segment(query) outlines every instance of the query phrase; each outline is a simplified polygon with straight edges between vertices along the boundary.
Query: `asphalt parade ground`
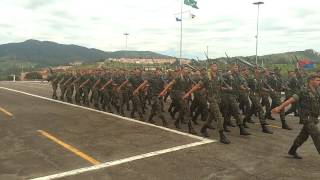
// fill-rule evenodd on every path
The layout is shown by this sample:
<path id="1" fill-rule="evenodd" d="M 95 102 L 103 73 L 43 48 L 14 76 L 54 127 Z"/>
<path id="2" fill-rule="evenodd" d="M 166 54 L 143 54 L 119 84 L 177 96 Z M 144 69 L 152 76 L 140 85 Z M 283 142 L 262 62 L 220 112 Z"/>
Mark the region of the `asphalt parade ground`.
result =
<path id="1" fill-rule="evenodd" d="M 185 180 L 214 180 L 218 179 L 237 180 L 262 180 L 309 179 L 320 180 L 320 157 L 313 144 L 311 138 L 297 151 L 303 156 L 302 160 L 293 159 L 286 154 L 288 150 L 301 128 L 296 117 L 287 116 L 287 122 L 294 129 L 291 131 L 283 130 L 278 115 L 274 115 L 277 120 L 267 120 L 275 134 L 271 135 L 262 133 L 259 124 L 249 124 L 251 136 L 246 137 L 240 136 L 238 128 L 231 128 L 232 133 L 225 133 L 232 142 L 229 146 L 219 143 L 217 130 L 211 130 L 209 138 L 200 137 L 200 126 L 195 126 L 199 135 L 191 135 L 187 133 L 187 125 L 182 125 L 182 130 L 176 130 L 170 117 L 166 116 L 169 123 L 169 128 L 161 127 L 161 121 L 156 118 L 157 124 L 155 125 L 89 108 L 50 99 L 52 91 L 49 83 L 33 82 L 0 82 L 0 180 L 32 179 L 43 180 L 51 179 L 68 180 L 107 180 L 111 179 L 136 180 L 178 179 Z M 255 122 L 259 121 L 254 117 Z"/>

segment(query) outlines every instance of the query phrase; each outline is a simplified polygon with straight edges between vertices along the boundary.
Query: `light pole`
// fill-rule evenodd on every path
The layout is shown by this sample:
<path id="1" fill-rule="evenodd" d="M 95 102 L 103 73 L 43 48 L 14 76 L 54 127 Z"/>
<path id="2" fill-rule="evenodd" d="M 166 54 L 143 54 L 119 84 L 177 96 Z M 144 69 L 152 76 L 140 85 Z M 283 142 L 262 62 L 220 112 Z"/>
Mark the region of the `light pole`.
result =
<path id="1" fill-rule="evenodd" d="M 125 50 L 127 50 L 127 41 L 129 33 L 125 32 L 127 33 L 124 33 L 124 34 L 126 38 L 125 44 L 126 42 Z"/>
<path id="2" fill-rule="evenodd" d="M 257 66 L 258 63 L 258 57 L 257 53 L 258 49 L 258 38 L 259 24 L 259 6 L 265 3 L 261 1 L 257 2 L 255 2 L 252 4 L 257 5 L 258 9 L 257 18 L 257 23 L 256 27 L 257 25 L 256 40 L 256 58 L 255 62 Z M 263 62 L 262 63 L 263 65 Z"/>

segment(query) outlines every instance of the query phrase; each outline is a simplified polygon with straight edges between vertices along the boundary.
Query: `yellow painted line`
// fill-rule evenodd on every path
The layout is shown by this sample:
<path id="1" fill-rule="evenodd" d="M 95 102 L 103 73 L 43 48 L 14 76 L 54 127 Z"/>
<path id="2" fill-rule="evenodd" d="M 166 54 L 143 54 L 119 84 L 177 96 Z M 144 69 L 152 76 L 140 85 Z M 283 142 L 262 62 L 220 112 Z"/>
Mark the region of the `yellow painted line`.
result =
<path id="1" fill-rule="evenodd" d="M 13 114 L 4 109 L 0 107 L 0 111 L 1 111 L 7 115 L 11 117 L 13 116 Z"/>
<path id="2" fill-rule="evenodd" d="M 281 129 L 283 128 L 275 125 L 269 125 L 271 124 L 267 125 L 267 126 L 275 128 Z M 260 123 L 255 123 L 256 125 L 260 125 Z"/>
<path id="3" fill-rule="evenodd" d="M 75 148 L 70 145 L 67 144 L 58 139 L 57 138 L 42 130 L 38 130 L 39 134 L 40 133 L 44 136 L 51 140 L 67 149 L 77 155 L 95 165 L 101 164 L 100 163 L 100 162 L 82 152 Z"/>

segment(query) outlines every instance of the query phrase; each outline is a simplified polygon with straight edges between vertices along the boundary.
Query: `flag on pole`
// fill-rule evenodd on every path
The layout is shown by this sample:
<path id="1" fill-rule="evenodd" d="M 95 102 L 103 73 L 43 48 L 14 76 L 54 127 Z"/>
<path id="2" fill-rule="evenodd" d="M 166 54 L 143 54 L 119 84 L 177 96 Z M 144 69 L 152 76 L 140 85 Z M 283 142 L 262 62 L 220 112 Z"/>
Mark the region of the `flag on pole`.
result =
<path id="1" fill-rule="evenodd" d="M 200 9 L 197 7 L 197 2 L 194 0 L 184 0 L 184 4 L 185 4 L 192 7 L 196 9 Z"/>
<path id="2" fill-rule="evenodd" d="M 308 68 L 306 69 L 313 68 L 314 68 L 314 62 L 311 61 L 307 59 L 300 59 L 298 62 L 299 67 L 304 68 Z"/>

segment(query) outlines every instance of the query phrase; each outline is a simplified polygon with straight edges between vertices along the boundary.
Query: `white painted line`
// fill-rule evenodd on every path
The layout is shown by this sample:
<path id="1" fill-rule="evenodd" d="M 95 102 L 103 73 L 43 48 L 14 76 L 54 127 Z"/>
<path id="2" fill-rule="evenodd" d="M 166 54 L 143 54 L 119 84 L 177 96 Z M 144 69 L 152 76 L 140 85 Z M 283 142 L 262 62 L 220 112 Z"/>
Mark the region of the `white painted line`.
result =
<path id="1" fill-rule="evenodd" d="M 166 149 L 156 151 L 148 153 L 130 157 L 122 159 L 109 162 L 107 162 L 97 165 L 87 167 L 73 170 L 61 173 L 51 175 L 32 179 L 29 180 L 50 180 L 65 177 L 79 174 L 92 171 L 101 169 L 121 164 L 147 158 L 176 151 L 188 148 L 202 145 L 215 142 L 217 141 L 213 140 L 204 140 L 202 141 L 188 144 L 174 147 Z"/>
<path id="2" fill-rule="evenodd" d="M 128 121 L 133 122 L 160 129 L 174 133 L 185 136 L 195 139 L 203 141 L 204 140 L 210 140 L 211 142 L 211 139 L 205 138 L 198 136 L 190 134 L 164 127 L 144 122 L 129 118 L 125 117 L 119 115 L 101 111 L 86 107 L 77 105 L 76 104 L 72 104 L 65 102 L 48 98 L 46 97 L 41 96 L 32 94 L 25 92 L 8 88 L 4 87 L 0 87 L 0 89 L 3 89 L 14 92 L 19 93 L 30 96 L 38 98 L 43 99 L 50 101 L 75 107 L 83 109 L 104 114 L 121 119 Z"/>

